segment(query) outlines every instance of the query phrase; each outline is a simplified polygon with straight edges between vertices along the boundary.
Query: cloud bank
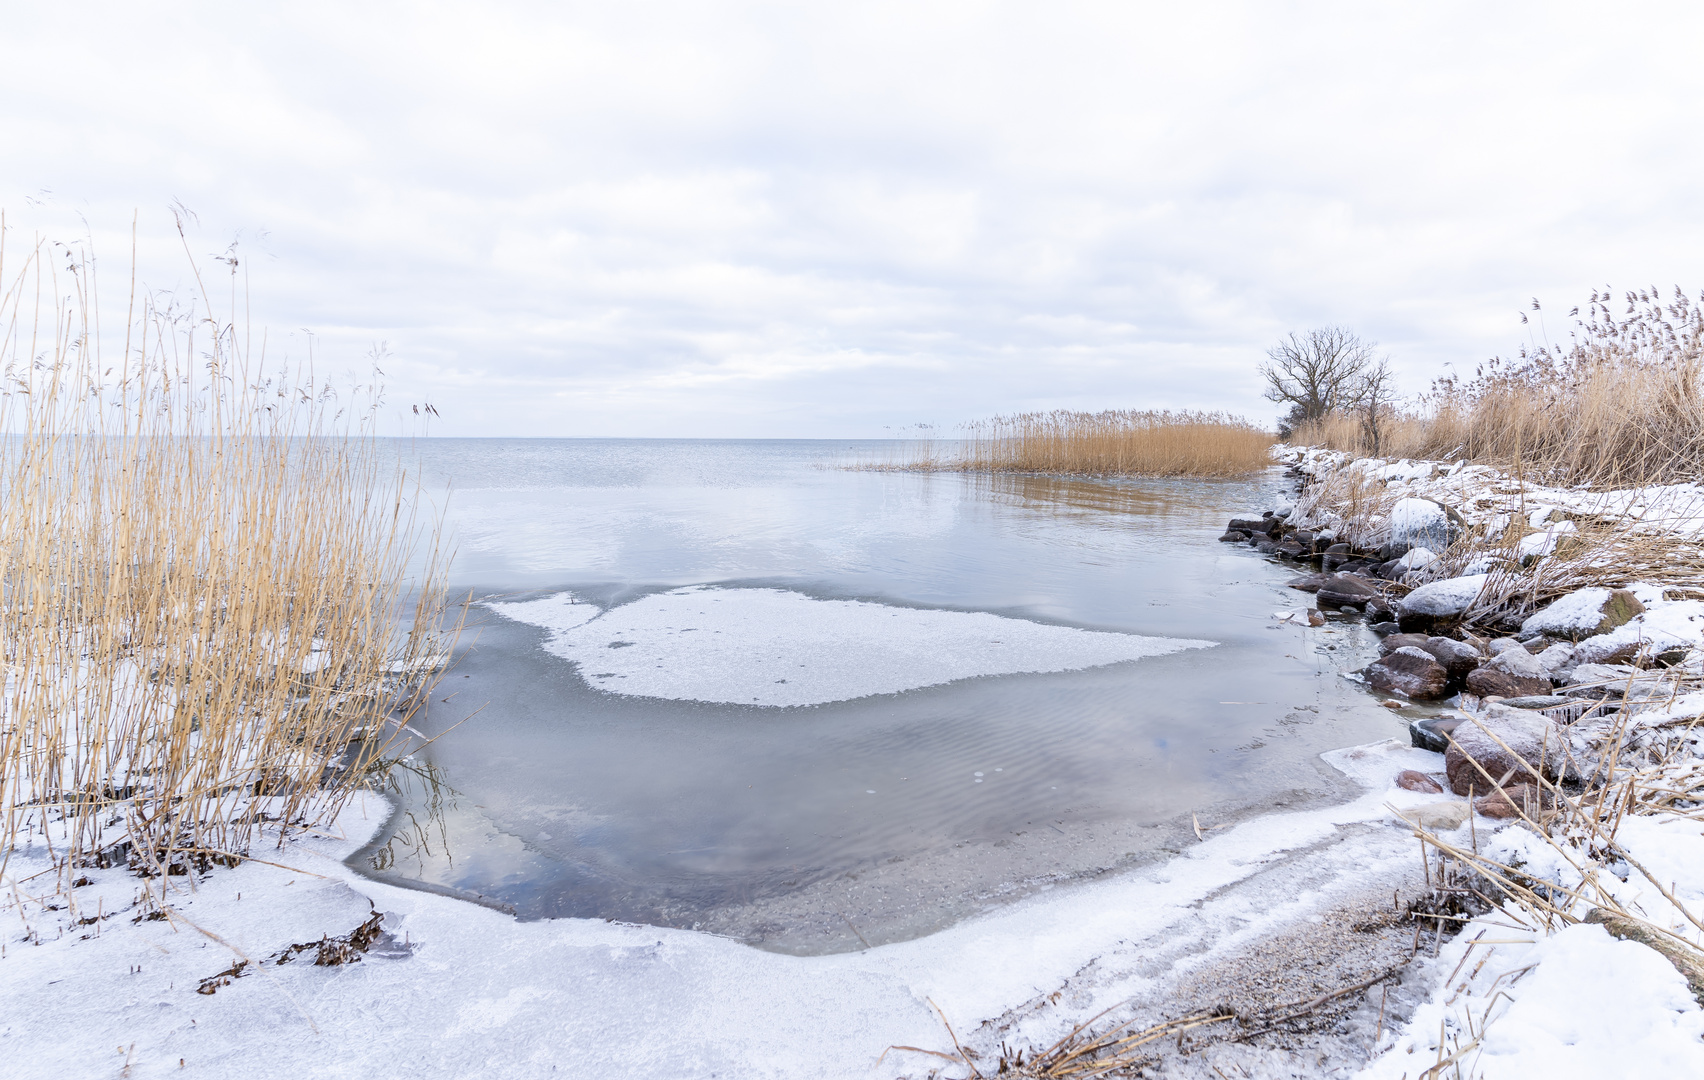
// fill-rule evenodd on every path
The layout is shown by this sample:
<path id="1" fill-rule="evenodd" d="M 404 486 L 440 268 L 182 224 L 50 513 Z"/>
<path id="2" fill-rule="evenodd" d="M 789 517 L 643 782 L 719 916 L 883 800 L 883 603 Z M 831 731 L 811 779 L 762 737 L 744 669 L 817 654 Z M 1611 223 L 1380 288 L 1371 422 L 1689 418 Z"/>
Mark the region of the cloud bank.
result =
<path id="1" fill-rule="evenodd" d="M 197 212 L 196 253 L 218 253 L 236 236 L 250 273 L 253 317 L 275 353 L 307 348 L 355 366 L 372 342 L 388 341 L 393 395 L 438 404 L 443 435 L 879 436 L 896 427 L 1046 407 L 1218 407 L 1268 419 L 1253 367 L 1279 334 L 1329 321 L 1350 324 L 1390 348 L 1407 389 L 1567 327 L 1559 315 L 1594 287 L 1700 286 L 1699 153 L 1687 135 L 1704 89 L 1699 8 L 1647 5 L 1628 15 L 1589 5 L 1196 5 L 967 3 L 818 5 L 730 3 L 292 5 L 272 12 L 217 4 L 45 6 L 12 12 L 0 51 L 0 190 L 13 250 L 33 234 L 92 229 L 109 273 L 128 255 L 131 211 L 140 210 L 144 279 L 154 288 L 183 287 L 166 205 L 176 198 Z M 1535 295 L 1550 303 L 1543 322 L 1523 328 L 1516 314 Z"/>

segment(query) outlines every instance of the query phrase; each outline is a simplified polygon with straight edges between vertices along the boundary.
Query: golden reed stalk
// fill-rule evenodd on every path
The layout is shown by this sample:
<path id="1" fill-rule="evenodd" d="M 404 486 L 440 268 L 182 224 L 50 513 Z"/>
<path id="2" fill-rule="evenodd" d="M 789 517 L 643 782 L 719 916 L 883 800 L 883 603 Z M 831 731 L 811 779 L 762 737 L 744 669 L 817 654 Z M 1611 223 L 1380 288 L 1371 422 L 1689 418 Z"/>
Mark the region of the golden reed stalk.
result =
<path id="1" fill-rule="evenodd" d="M 1244 475 L 1269 466 L 1273 435 L 1244 420 L 1219 413 L 1117 410 L 1089 413 L 1057 410 L 1000 417 L 967 425 L 960 440 L 912 440 L 896 461 L 866 467 L 905 470 L 1045 473 L 1090 476 L 1231 477 Z"/>
<path id="2" fill-rule="evenodd" d="M 262 822 L 304 826 L 335 812 L 371 771 L 435 681 L 445 603 L 437 517 L 422 513 L 419 487 L 371 430 L 378 399 L 347 400 L 306 370 L 264 373 L 264 357 L 251 360 L 234 319 L 239 289 L 232 261 L 230 316 L 221 320 L 196 272 L 197 297 L 188 307 L 137 297 L 133 278 L 123 328 L 103 327 L 92 256 L 77 248 L 38 242 L 18 259 L 0 247 L 0 353 L 5 379 L 0 422 L 0 870 L 17 842 L 40 833 L 62 867 L 75 866 L 128 837 L 130 863 L 163 874 L 246 853 Z"/>

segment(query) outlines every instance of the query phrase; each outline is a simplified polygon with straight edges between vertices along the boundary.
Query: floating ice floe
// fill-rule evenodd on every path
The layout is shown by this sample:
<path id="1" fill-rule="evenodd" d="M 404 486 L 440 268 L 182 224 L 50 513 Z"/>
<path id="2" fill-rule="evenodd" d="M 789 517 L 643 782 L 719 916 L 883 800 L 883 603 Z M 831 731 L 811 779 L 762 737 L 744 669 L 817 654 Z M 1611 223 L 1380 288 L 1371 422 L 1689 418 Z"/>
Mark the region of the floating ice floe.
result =
<path id="1" fill-rule="evenodd" d="M 980 676 L 1078 670 L 1215 645 L 1210 641 L 1155 637 L 1054 626 L 984 613 L 907 608 L 860 601 L 818 599 L 784 589 L 696 587 L 654 594 L 603 612 L 566 594 L 534 601 L 489 605 L 505 617 L 551 629 L 545 650 L 579 665 L 582 676 L 595 688 L 631 696 L 768 706 L 802 706 L 910 690 Z"/>

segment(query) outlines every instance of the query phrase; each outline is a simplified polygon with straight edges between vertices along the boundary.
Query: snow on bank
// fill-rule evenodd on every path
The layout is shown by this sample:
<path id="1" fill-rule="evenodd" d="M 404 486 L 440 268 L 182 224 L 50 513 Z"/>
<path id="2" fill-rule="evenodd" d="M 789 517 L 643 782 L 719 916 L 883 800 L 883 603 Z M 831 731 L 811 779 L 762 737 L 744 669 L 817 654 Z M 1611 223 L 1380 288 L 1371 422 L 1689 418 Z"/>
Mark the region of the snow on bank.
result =
<path id="1" fill-rule="evenodd" d="M 1209 647 L 1215 642 L 1082 630 L 981 613 L 909 608 L 857 601 L 819 599 L 783 589 L 692 587 L 650 595 L 604 612 L 567 594 L 519 603 L 494 603 L 489 606 L 506 617 L 550 629 L 545 649 L 577 664 L 587 683 L 600 689 L 632 696 L 767 706 L 802 706 L 910 690 L 979 676 L 1071 671 Z"/>
<path id="2" fill-rule="evenodd" d="M 385 807 L 372 797 L 351 806 L 338 821 L 347 837 L 306 837 L 264 856 L 293 870 L 251 862 L 197 879 L 169 879 L 176 895 L 172 919 L 131 923 L 135 879 L 121 870 L 87 870 L 92 883 L 75 889 L 77 910 L 44 911 L 36 902 L 2 913 L 0 1059 L 10 1080 L 127 1073 L 136 1078 L 191 1074 L 255 1078 L 316 1076 L 511 1077 L 869 1077 L 919 1071 L 917 1059 L 882 1053 L 891 1044 L 950 1047 L 931 1000 L 961 1032 L 1032 996 L 1057 989 L 1092 962 L 1118 951 L 1140 972 L 1143 955 L 1210 925 L 1243 929 L 1230 943 L 1244 947 L 1277 915 L 1300 917 L 1340 880 L 1414 859 L 1411 837 L 1384 807 L 1438 801 L 1390 786 L 1400 768 L 1439 769 L 1442 758 L 1392 742 L 1326 755 L 1369 788 L 1344 806 L 1260 817 L 1221 832 L 1163 864 L 1039 895 L 925 938 L 852 954 L 802 958 L 769 953 L 705 934 L 579 919 L 527 922 L 450 898 L 365 880 L 338 861 L 377 827 Z M 387 939 L 361 962 L 339 968 L 266 962 L 288 945 L 349 932 L 374 910 L 384 912 Z M 1255 899 L 1226 893 L 1288 853 L 1313 848 L 1317 888 Z M 25 893 L 45 891 L 28 877 L 48 866 L 45 850 L 19 851 L 6 875 Z M 202 996 L 195 986 L 231 965 L 235 956 L 250 958 L 252 972 Z"/>

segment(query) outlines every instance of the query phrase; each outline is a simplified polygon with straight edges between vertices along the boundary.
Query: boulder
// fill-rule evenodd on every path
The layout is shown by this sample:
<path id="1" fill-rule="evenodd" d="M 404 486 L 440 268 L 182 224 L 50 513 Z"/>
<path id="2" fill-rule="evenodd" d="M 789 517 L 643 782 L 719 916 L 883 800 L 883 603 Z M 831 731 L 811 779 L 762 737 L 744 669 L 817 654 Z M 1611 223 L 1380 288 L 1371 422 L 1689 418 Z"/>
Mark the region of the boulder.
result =
<path id="1" fill-rule="evenodd" d="M 1317 592 L 1320 586 L 1328 579 L 1330 575 L 1319 573 L 1312 573 L 1302 575 L 1288 582 L 1287 586 L 1293 589 L 1306 592 Z"/>
<path id="2" fill-rule="evenodd" d="M 1249 538 L 1249 534 L 1239 530 L 1231 530 L 1222 535 L 1219 539 L 1222 542 L 1246 542 Z"/>
<path id="3" fill-rule="evenodd" d="M 1401 627 L 1394 621 L 1369 621 L 1366 628 L 1382 637 L 1398 633 Z"/>
<path id="4" fill-rule="evenodd" d="M 1282 556 L 1294 559 L 1303 557 L 1308 551 L 1303 545 L 1293 541 L 1283 541 L 1276 546 L 1276 553 Z"/>
<path id="5" fill-rule="evenodd" d="M 1520 677 L 1548 680 L 1549 674 L 1548 670 L 1539 658 L 1517 643 L 1516 647 L 1503 649 L 1494 653 L 1491 659 L 1487 660 L 1484 666 Z"/>
<path id="6" fill-rule="evenodd" d="M 1497 819 L 1511 819 L 1525 816 L 1534 819 L 1555 800 L 1534 783 L 1523 783 L 1510 785 L 1474 799 L 1473 806 L 1475 812 L 1487 817 Z"/>
<path id="7" fill-rule="evenodd" d="M 1404 634 L 1398 633 L 1383 640 L 1379 646 L 1380 655 L 1386 655 L 1400 648 L 1407 647 L 1424 648 L 1429 640 L 1425 635 L 1415 634 Z"/>
<path id="8" fill-rule="evenodd" d="M 1464 642 L 1449 637 L 1431 636 L 1420 647 L 1432 654 L 1447 670 L 1452 680 L 1461 681 L 1481 662 L 1482 657 L 1478 650 Z"/>
<path id="9" fill-rule="evenodd" d="M 1460 717 L 1449 717 L 1435 717 L 1412 721 L 1409 726 L 1412 745 L 1416 748 L 1444 754 L 1449 746 L 1449 734 L 1463 722 Z"/>
<path id="10" fill-rule="evenodd" d="M 1439 556 L 1432 551 L 1423 547 L 1417 547 L 1411 549 L 1395 561 L 1403 571 L 1418 570 L 1423 570 L 1440 561 Z"/>
<path id="11" fill-rule="evenodd" d="M 1365 669 L 1365 676 L 1372 687 L 1383 692 L 1401 694 L 1415 700 L 1430 700 L 1445 696 L 1448 688 L 1448 675 L 1446 669 L 1432 656 L 1420 648 L 1402 647 L 1379 659 Z"/>
<path id="12" fill-rule="evenodd" d="M 1436 551 L 1447 548 L 1454 538 L 1454 530 L 1447 511 L 1439 504 L 1427 499 L 1409 497 L 1398 500 L 1387 515 L 1390 543 L 1406 545 L 1407 549 L 1421 547 Z"/>
<path id="13" fill-rule="evenodd" d="M 1254 546 L 1257 551 L 1263 554 L 1273 554 L 1277 552 L 1279 545 L 1270 539 L 1257 539 Z"/>
<path id="14" fill-rule="evenodd" d="M 1446 579 L 1422 585 L 1411 592 L 1397 605 L 1397 613 L 1404 630 L 1422 631 L 1459 618 L 1478 598 L 1487 580 L 1487 575 L 1473 575 L 1465 577 Z"/>
<path id="15" fill-rule="evenodd" d="M 1548 676 L 1540 678 L 1514 675 L 1502 670 L 1485 665 L 1468 673 L 1464 682 L 1468 692 L 1483 697 L 1516 698 L 1548 694 L 1553 687 Z"/>
<path id="16" fill-rule="evenodd" d="M 1240 518 L 1232 518 L 1227 525 L 1227 531 L 1233 530 L 1266 534 L 1277 528 L 1279 524 L 1275 519 L 1267 518 L 1260 519 Z"/>
<path id="17" fill-rule="evenodd" d="M 1363 579 L 1350 575 L 1340 573 L 1333 575 L 1321 584 L 1316 591 L 1320 603 L 1338 606 L 1361 606 L 1378 596 L 1377 590 Z"/>
<path id="18" fill-rule="evenodd" d="M 1434 794 L 1439 794 L 1443 793 L 1443 787 L 1436 780 L 1424 773 L 1414 770 L 1403 770 L 1395 777 L 1395 782 L 1398 787 L 1411 791 Z"/>
<path id="19" fill-rule="evenodd" d="M 1581 589 L 1560 598 L 1525 620 L 1522 625 L 1523 634 L 1545 634 L 1575 640 L 1607 633 L 1644 612 L 1645 608 L 1630 590 L 1595 587 Z"/>
<path id="20" fill-rule="evenodd" d="M 1559 728 L 1541 713 L 1490 705 L 1480 715 L 1460 723 L 1450 732 L 1451 744 L 1446 752 L 1446 771 L 1451 791 L 1458 795 L 1489 792 L 1495 783 L 1505 787 L 1533 781 L 1536 774 L 1551 780 L 1559 779 L 1567 761 L 1565 736 Z"/>

